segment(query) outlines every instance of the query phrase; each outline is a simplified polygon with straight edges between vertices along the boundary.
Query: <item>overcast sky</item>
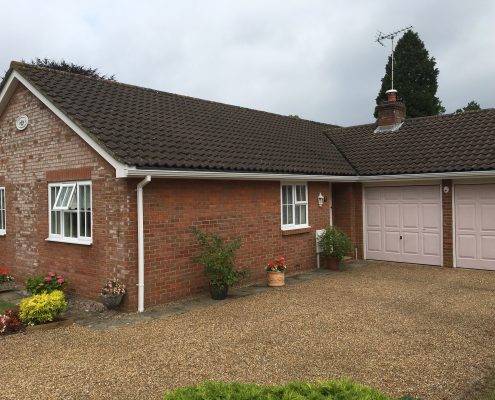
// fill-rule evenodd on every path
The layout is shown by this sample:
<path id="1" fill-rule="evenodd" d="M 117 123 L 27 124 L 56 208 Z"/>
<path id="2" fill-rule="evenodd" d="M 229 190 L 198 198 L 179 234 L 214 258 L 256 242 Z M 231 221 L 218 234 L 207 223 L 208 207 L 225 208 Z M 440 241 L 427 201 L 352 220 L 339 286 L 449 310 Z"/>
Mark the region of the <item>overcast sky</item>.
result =
<path id="1" fill-rule="evenodd" d="M 377 30 L 387 33 L 411 24 L 419 34 L 430 54 L 435 57 L 440 71 L 438 95 L 449 113 L 473 100 L 478 101 L 483 108 L 495 107 L 495 0 L 439 1 L 428 0 L 400 1 L 268 0 L 89 1 L 25 1 L 20 2 L 2 1 L 0 67 L 6 70 L 11 60 L 29 60 L 35 57 L 62 59 L 98 68 L 102 73 L 113 74 L 121 82 L 283 114 L 296 114 L 303 118 L 344 125 L 350 125 L 371 122 L 376 97 L 390 49 L 374 42 Z"/>

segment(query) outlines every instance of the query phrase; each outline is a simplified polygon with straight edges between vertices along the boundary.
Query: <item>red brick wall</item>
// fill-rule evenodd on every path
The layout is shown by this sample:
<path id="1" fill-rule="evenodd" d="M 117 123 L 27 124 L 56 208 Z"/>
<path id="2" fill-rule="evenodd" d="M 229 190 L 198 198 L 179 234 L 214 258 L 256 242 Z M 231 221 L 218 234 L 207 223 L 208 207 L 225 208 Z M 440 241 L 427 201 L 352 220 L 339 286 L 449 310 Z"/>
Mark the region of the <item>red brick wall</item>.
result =
<path id="1" fill-rule="evenodd" d="M 442 180 L 442 210 L 443 232 L 443 266 L 448 267 L 453 267 L 453 225 L 452 202 L 452 180 Z M 443 191 L 443 187 L 448 187 L 449 189 L 448 194 Z"/>
<path id="2" fill-rule="evenodd" d="M 358 249 L 358 258 L 363 259 L 363 215 L 362 192 L 362 183 L 333 183 L 332 187 L 333 205 L 332 209 L 333 217 L 333 225 L 338 227 L 345 231 L 350 237 L 353 243 L 353 247 Z M 351 257 L 355 256 L 354 248 Z"/>
<path id="3" fill-rule="evenodd" d="M 114 179 L 114 169 L 109 165 L 49 110 L 20 84 L 0 119 L 0 174 L 5 182 L 7 212 L 7 235 L 0 238 L 0 262 L 12 269 L 17 280 L 23 282 L 27 277 L 52 270 L 64 274 L 71 283 L 70 287 L 80 295 L 96 299 L 106 277 L 115 275 L 129 283 L 131 301 L 135 296 L 135 242 L 131 224 L 129 198 L 133 196 L 124 180 Z M 69 179 L 89 179 L 93 182 L 93 246 L 51 242 L 45 240 L 48 236 L 48 182 Z M 23 132 L 15 129 L 15 120 L 20 113 L 29 116 L 29 125 Z"/>
<path id="4" fill-rule="evenodd" d="M 280 224 L 280 182 L 246 181 L 195 180 L 164 180 L 154 179 L 144 190 L 145 264 L 145 299 L 147 305 L 161 303 L 203 291 L 207 289 L 207 281 L 203 274 L 202 267 L 193 263 L 192 258 L 197 255 L 199 249 L 191 229 L 194 225 L 201 230 L 218 233 L 230 240 L 241 236 L 241 246 L 237 253 L 237 266 L 251 270 L 249 281 L 265 279 L 264 265 L 272 258 L 281 255 L 286 256 L 289 266 L 288 273 L 316 268 L 315 239 L 315 230 L 325 227 L 329 222 L 329 201 L 320 208 L 317 203 L 317 197 L 320 192 L 325 196 L 329 196 L 329 183 L 308 183 L 310 232 L 284 236 Z"/>

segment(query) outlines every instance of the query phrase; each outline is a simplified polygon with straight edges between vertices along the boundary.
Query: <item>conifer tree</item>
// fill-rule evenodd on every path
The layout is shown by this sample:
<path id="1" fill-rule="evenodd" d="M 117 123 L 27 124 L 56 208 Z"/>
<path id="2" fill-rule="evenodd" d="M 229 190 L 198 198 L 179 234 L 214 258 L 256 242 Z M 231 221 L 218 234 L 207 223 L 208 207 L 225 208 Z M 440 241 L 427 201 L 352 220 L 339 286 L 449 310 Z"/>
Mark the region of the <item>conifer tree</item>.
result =
<path id="1" fill-rule="evenodd" d="M 394 87 L 398 92 L 399 98 L 405 103 L 407 117 L 419 117 L 424 116 L 437 115 L 445 112 L 445 110 L 436 94 L 438 88 L 438 84 L 437 80 L 439 71 L 436 67 L 436 63 L 435 58 L 430 56 L 418 34 L 409 29 L 396 43 L 394 56 Z M 387 98 L 385 92 L 391 88 L 391 56 L 389 56 L 385 74 L 382 80 L 382 86 L 376 99 L 377 105 Z"/>

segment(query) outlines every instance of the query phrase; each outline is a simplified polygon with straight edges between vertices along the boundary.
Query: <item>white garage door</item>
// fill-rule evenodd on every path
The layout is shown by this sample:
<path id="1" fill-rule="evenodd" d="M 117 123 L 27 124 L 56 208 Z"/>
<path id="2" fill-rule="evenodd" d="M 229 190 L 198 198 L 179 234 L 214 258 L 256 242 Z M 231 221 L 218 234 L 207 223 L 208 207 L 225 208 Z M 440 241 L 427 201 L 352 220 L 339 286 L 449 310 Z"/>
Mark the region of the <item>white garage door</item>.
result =
<path id="1" fill-rule="evenodd" d="M 456 264 L 458 267 L 482 269 L 495 270 L 495 185 L 491 184 L 485 185 L 455 185 L 455 215 L 456 237 Z"/>
<path id="2" fill-rule="evenodd" d="M 441 265 L 441 203 L 439 186 L 404 186 L 400 187 L 381 187 L 365 188 L 365 220 L 366 258 L 371 259 L 437 265 Z"/>

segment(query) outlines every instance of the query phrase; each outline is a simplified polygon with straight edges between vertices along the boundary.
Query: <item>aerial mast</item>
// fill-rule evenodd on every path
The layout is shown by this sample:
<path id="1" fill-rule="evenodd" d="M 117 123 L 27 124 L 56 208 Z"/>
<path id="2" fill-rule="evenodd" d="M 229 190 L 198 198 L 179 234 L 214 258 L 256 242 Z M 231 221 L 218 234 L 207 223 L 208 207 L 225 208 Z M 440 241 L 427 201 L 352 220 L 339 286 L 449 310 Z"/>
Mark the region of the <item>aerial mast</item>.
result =
<path id="1" fill-rule="evenodd" d="M 391 89 L 389 90 L 395 90 L 394 87 L 394 40 L 397 35 L 410 29 L 413 28 L 412 25 L 407 27 L 388 34 L 385 34 L 380 31 L 378 31 L 375 41 L 379 43 L 380 45 L 385 46 L 383 43 L 384 40 L 391 40 Z"/>

